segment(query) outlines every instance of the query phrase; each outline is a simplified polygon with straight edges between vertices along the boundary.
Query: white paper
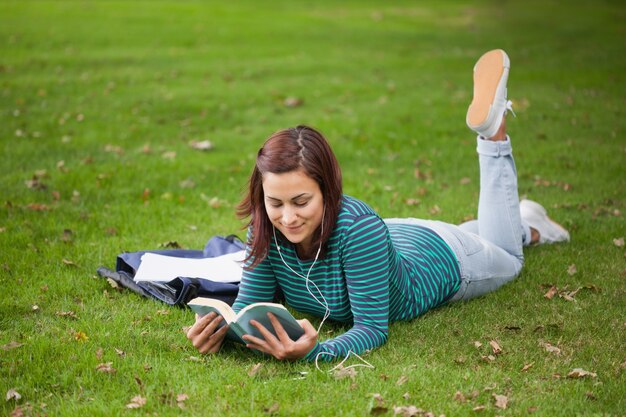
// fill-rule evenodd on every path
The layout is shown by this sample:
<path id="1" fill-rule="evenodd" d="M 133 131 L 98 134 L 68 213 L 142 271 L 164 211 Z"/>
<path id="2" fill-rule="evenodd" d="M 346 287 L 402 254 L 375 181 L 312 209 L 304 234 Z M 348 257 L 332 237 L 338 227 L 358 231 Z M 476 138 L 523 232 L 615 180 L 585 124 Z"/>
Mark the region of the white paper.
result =
<path id="1" fill-rule="evenodd" d="M 243 270 L 243 266 L 242 262 L 245 257 L 245 252 L 244 250 L 216 257 L 196 259 L 192 258 L 182 258 L 150 253 L 147 253 L 142 256 L 140 265 L 134 277 L 134 281 L 170 281 L 178 277 L 202 278 L 218 282 L 229 283 L 240 282 Z"/>

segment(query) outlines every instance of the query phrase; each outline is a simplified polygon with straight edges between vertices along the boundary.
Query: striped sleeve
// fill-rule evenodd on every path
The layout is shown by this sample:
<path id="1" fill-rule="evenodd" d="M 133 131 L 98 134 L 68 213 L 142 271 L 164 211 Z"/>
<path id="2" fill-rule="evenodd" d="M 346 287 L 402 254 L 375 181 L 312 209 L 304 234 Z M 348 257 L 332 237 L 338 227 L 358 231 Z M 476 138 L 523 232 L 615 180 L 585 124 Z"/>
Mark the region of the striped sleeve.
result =
<path id="1" fill-rule="evenodd" d="M 277 286 L 276 280 L 269 257 L 266 257 L 263 261 L 252 270 L 244 269 L 240 283 L 237 297 L 232 307 L 235 312 L 239 312 L 243 308 L 251 304 L 259 302 L 273 302 Z"/>
<path id="2" fill-rule="evenodd" d="M 370 214 L 357 217 L 345 233 L 341 251 L 341 264 L 347 284 L 349 300 L 353 318 L 353 327 L 345 333 L 335 338 L 320 343 L 303 359 L 311 361 L 326 361 L 346 357 L 350 352 L 359 354 L 382 345 L 386 342 L 388 335 L 389 311 L 389 274 L 388 267 L 389 241 L 387 228 L 379 217 Z"/>

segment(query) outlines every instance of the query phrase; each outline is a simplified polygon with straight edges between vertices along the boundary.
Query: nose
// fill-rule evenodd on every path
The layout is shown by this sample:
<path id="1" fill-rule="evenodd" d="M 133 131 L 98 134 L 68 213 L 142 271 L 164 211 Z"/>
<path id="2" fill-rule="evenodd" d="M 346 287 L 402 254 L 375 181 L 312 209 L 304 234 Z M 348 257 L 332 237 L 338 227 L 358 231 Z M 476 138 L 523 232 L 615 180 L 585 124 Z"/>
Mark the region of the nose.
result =
<path id="1" fill-rule="evenodd" d="M 290 225 L 294 223 L 296 221 L 297 217 L 296 211 L 292 208 L 290 207 L 286 207 L 283 209 L 281 221 L 285 225 Z"/>

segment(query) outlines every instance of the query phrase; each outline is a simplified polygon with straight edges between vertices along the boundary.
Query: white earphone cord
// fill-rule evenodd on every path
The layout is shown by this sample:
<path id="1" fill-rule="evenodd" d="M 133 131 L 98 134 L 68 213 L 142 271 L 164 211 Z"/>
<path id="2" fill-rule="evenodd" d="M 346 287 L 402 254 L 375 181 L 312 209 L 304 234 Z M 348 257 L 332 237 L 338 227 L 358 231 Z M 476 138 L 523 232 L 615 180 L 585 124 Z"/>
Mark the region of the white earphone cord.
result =
<path id="1" fill-rule="evenodd" d="M 314 300 L 323 307 L 325 308 L 325 312 L 321 322 L 316 332 L 319 334 L 323 325 L 330 314 L 329 304 L 317 285 L 308 278 L 319 257 L 323 243 L 321 241 L 312 264 L 307 272 L 306 276 L 294 270 L 284 259 L 282 255 L 280 246 L 278 243 L 276 235 L 276 228 L 273 226 L 273 237 L 281 260 L 288 269 L 298 276 L 305 280 L 305 287 Z M 346 360 L 348 360 L 351 354 L 355 356 L 364 363 L 360 364 L 356 364 L 348 366 L 345 369 L 362 366 L 372 369 L 375 367 L 360 356 L 351 350 L 349 350 L 346 356 L 339 364 L 332 368 L 326 372 L 332 372 L 341 367 L 342 367 Z M 328 352 L 319 352 L 315 358 L 315 366 L 318 371 L 322 371 L 319 366 L 318 362 L 320 355 L 325 355 L 336 356 L 335 354 Z M 321 301 L 317 298 L 309 288 L 309 283 L 311 283 L 323 301 Z M 325 208 L 324 210 L 321 225 L 321 234 L 323 234 L 324 219 L 325 213 Z"/>
<path id="2" fill-rule="evenodd" d="M 318 249 L 314 260 L 311 266 L 307 272 L 306 276 L 294 270 L 284 259 L 282 255 L 280 246 L 277 240 L 275 227 L 273 227 L 273 233 L 276 246 L 280 257 L 284 265 L 295 274 L 305 280 L 305 287 L 313 299 L 325 309 L 325 312 L 322 320 L 317 330 L 318 334 L 319 334 L 324 323 L 330 314 L 329 304 L 328 303 L 318 286 L 308 278 L 319 257 L 321 250 L 322 244 L 321 242 Z M 314 294 L 309 287 L 309 282 L 313 285 L 315 289 L 318 293 L 322 300 L 322 301 Z M 323 221 L 322 226 L 323 228 Z"/>

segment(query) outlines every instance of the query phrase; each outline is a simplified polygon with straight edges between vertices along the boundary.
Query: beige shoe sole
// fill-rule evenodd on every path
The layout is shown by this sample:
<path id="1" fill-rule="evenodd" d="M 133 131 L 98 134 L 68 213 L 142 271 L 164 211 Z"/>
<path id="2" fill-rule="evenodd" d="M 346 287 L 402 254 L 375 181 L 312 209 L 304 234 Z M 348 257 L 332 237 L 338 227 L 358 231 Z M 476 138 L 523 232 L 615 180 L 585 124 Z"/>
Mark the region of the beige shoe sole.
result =
<path id="1" fill-rule="evenodd" d="M 498 131 L 493 129 L 493 124 L 499 127 L 500 121 L 497 119 L 502 117 L 506 109 L 506 86 L 510 64 L 507 54 L 502 49 L 496 49 L 488 52 L 481 56 L 474 67 L 473 78 L 474 82 L 473 99 L 468 110 L 466 120 L 467 124 L 471 129 L 481 133 L 484 131 Z"/>

